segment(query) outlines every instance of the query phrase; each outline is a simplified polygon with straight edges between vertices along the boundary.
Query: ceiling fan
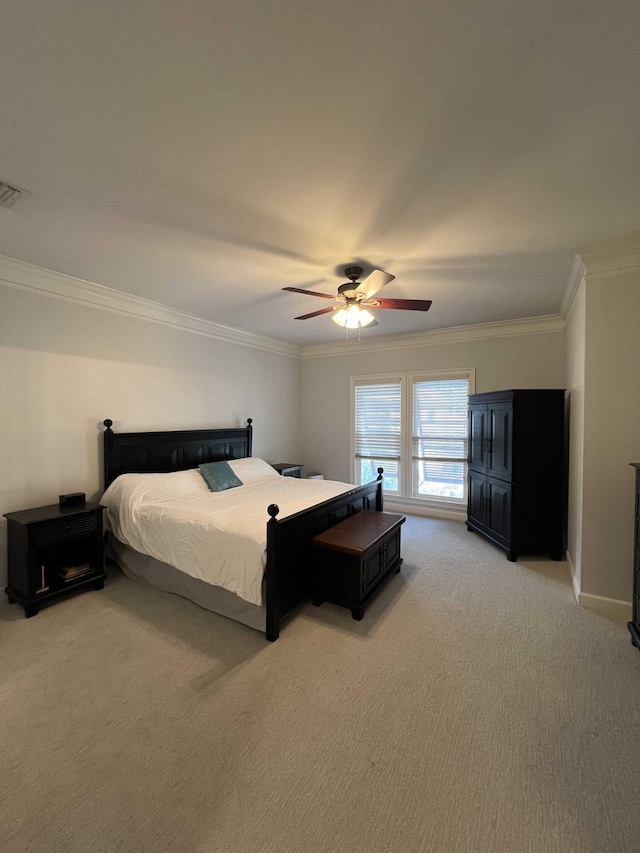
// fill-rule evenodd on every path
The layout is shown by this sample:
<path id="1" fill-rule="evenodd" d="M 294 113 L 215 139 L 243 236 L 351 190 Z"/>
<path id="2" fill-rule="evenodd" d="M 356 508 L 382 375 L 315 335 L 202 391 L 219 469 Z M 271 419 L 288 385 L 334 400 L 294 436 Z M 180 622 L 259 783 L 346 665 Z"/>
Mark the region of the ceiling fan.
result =
<path id="1" fill-rule="evenodd" d="M 353 329 L 377 324 L 375 317 L 366 309 L 373 308 L 426 311 L 431 307 L 432 300 L 424 300 L 371 298 L 396 277 L 376 268 L 361 283 L 356 283 L 364 271 L 360 266 L 350 266 L 345 268 L 345 276 L 351 280 L 338 288 L 337 296 L 293 287 L 284 287 L 284 291 L 304 294 L 334 300 L 338 304 L 294 318 L 299 320 L 303 320 L 333 312 L 333 320 L 338 324 L 349 329 Z"/>

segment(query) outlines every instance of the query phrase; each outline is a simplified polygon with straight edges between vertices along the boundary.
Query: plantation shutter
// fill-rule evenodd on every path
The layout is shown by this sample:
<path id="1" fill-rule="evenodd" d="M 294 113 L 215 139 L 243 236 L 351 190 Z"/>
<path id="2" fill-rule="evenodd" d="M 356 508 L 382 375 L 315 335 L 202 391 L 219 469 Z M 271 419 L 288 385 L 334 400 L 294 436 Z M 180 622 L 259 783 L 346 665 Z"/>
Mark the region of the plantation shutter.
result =
<path id="1" fill-rule="evenodd" d="M 398 493 L 400 484 L 400 463 L 402 448 L 402 387 L 400 379 L 374 382 L 364 380 L 355 384 L 355 442 L 356 482 L 362 483 L 375 479 L 379 467 L 384 468 L 383 485 L 385 491 Z"/>
<path id="2" fill-rule="evenodd" d="M 456 476 L 455 471 L 460 469 L 459 462 L 467 460 L 467 433 L 468 379 L 463 379 L 415 381 L 413 385 L 413 460 L 429 462 L 430 478 L 446 480 Z"/>
<path id="3" fill-rule="evenodd" d="M 401 382 L 393 382 L 384 384 L 358 384 L 355 389 L 355 453 L 357 458 L 388 460 L 400 460 L 402 439 L 401 432 Z"/>

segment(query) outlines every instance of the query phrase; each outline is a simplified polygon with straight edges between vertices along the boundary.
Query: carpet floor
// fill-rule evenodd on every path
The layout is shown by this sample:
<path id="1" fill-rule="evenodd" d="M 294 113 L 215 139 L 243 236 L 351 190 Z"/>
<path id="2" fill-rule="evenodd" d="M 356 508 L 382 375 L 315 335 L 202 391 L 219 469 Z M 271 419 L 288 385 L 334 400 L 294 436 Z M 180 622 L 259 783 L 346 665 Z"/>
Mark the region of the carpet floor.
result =
<path id="1" fill-rule="evenodd" d="M 576 606 L 565 564 L 529 558 L 510 564 L 502 553 L 457 522 L 409 517 L 403 528 L 404 564 L 358 624 L 347 610 L 328 604 L 304 607 L 273 645 L 252 629 L 211 614 L 182 599 L 144 588 L 112 569 L 106 587 L 57 601 L 27 621 L 17 605 L 0 604 L 0 849 L 5 853 L 255 853 L 376 853 L 380 851 L 455 853 L 636 853 L 640 848 L 640 810 L 634 796 L 640 781 L 640 657 L 624 627 Z"/>

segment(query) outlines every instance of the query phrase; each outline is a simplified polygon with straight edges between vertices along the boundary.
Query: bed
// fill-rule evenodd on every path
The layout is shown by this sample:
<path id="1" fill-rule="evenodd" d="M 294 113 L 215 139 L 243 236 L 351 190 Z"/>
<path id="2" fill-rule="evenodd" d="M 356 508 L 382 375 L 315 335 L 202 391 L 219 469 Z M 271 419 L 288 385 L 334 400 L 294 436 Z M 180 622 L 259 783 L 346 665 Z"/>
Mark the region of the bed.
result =
<path id="1" fill-rule="evenodd" d="M 383 511 L 381 468 L 376 481 L 357 487 L 344 483 L 281 477 L 275 472 L 271 480 L 249 483 L 228 491 L 246 529 L 250 516 L 261 540 L 260 591 L 245 598 L 233 591 L 233 582 L 220 586 L 206 580 L 196 566 L 185 566 L 183 548 L 182 569 L 176 565 L 177 559 L 161 559 L 158 548 L 146 548 L 144 539 L 125 536 L 115 521 L 109 536 L 109 554 L 126 574 L 154 587 L 179 594 L 212 611 L 227 616 L 264 632 L 268 641 L 278 640 L 281 625 L 301 603 L 311 598 L 312 538 L 361 510 Z M 204 528 L 208 523 L 209 506 L 222 507 L 215 497 L 198 494 L 195 482 L 202 478 L 192 470 L 205 462 L 227 461 L 247 471 L 258 467 L 252 459 L 252 419 L 243 428 L 121 433 L 113 430 L 113 422 L 107 418 L 104 422 L 104 481 L 106 502 L 111 503 L 112 485 L 122 475 L 173 474 L 189 493 L 171 499 L 145 500 L 137 511 L 148 527 L 146 543 L 160 539 L 173 527 L 180 531 L 193 509 L 193 524 L 198 528 L 200 553 L 204 559 Z M 256 517 L 256 501 L 264 500 L 264 509 Z M 231 526 L 232 513 L 227 512 L 225 527 Z M 242 509 L 245 495 L 253 502 Z"/>

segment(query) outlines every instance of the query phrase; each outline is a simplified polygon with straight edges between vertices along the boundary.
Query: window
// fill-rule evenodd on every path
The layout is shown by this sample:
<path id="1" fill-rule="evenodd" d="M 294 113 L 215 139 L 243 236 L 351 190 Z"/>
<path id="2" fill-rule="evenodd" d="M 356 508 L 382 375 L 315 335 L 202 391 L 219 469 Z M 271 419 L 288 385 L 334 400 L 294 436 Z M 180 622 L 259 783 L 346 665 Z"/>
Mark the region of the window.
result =
<path id="1" fill-rule="evenodd" d="M 400 378 L 381 378 L 376 381 L 359 380 L 354 384 L 355 430 L 355 479 L 358 485 L 376 479 L 378 466 L 384 468 L 384 488 L 387 492 L 400 493 L 400 469 L 402 442 L 402 382 Z"/>
<path id="2" fill-rule="evenodd" d="M 444 498 L 463 502 L 466 498 L 467 460 L 467 418 L 469 383 L 467 378 L 431 379 L 412 376 L 412 496 L 417 497 Z"/>
<path id="3" fill-rule="evenodd" d="M 468 396 L 475 391 L 475 371 L 470 369 L 386 376 L 353 377 L 352 457 L 354 464 L 354 482 L 360 484 L 376 478 L 378 466 L 384 468 L 384 492 L 418 500 L 461 504 L 466 501 L 468 432 L 467 420 Z"/>

